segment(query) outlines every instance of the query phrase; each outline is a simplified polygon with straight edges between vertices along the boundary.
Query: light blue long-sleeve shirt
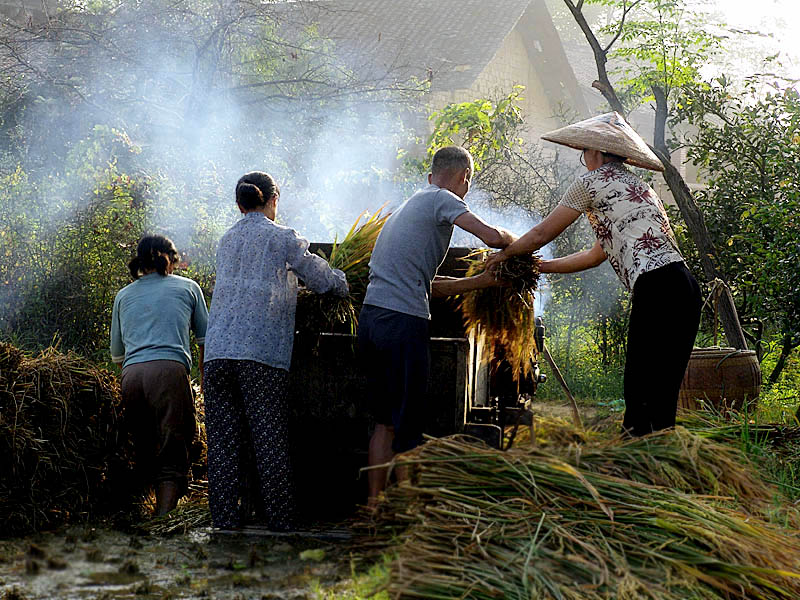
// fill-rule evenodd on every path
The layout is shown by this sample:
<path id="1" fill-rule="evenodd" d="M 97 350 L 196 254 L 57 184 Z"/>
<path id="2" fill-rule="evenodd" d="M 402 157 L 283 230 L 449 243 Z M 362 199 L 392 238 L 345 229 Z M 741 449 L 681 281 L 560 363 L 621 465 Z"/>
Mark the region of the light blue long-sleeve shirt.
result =
<path id="1" fill-rule="evenodd" d="M 127 365 L 156 360 L 170 360 L 182 362 L 188 371 L 191 367 L 190 330 L 194 332 L 198 344 L 203 344 L 206 334 L 208 312 L 203 294 L 198 284 L 190 279 L 175 275 L 162 276 L 156 272 L 141 277 L 118 292 L 115 298 L 112 312 L 111 349 L 112 361 L 122 363 L 123 368 Z"/>
<path id="2" fill-rule="evenodd" d="M 216 282 L 211 305 L 204 357 L 205 362 L 217 359 L 250 360 L 285 370 L 289 370 L 294 338 L 295 316 L 299 276 L 308 288 L 317 293 L 332 292 L 340 296 L 346 296 L 349 289 L 343 272 L 331 269 L 324 259 L 308 252 L 309 242 L 292 229 L 275 223 L 258 211 L 247 214 L 223 235 L 217 253 Z"/>

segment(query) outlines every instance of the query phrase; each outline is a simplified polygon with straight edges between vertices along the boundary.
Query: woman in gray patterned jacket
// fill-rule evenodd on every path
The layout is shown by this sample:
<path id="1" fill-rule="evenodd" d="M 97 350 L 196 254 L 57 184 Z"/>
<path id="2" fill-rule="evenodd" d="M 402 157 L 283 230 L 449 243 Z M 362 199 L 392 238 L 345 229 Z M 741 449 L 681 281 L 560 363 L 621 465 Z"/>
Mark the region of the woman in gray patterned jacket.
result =
<path id="1" fill-rule="evenodd" d="M 277 531 L 290 529 L 293 522 L 293 496 L 287 431 L 288 427 L 287 387 L 294 335 L 295 311 L 299 276 L 310 290 L 319 293 L 331 292 L 345 297 L 349 290 L 343 272 L 331 269 L 325 260 L 308 252 L 309 242 L 292 229 L 275 223 L 279 191 L 271 175 L 253 171 L 240 178 L 236 188 L 236 200 L 243 217 L 223 235 L 218 248 L 216 278 L 206 338 L 204 387 L 208 441 L 209 503 L 214 526 L 226 529 L 241 527 L 245 515 L 240 514 L 240 456 L 243 434 L 248 431 L 255 455 L 261 495 L 270 529 Z"/>
<path id="2" fill-rule="evenodd" d="M 564 257 L 542 261 L 542 272 L 571 273 L 597 266 L 608 259 L 623 284 L 633 295 L 629 326 L 624 381 L 626 409 L 623 425 L 625 433 L 637 436 L 674 426 L 680 385 L 687 367 L 699 325 L 701 302 L 699 287 L 680 254 L 663 204 L 653 190 L 623 163 L 660 171 L 663 167 L 644 141 L 618 113 L 608 113 L 546 134 L 544 139 L 582 150 L 588 172 L 572 184 L 557 207 L 542 222 L 509 246 L 489 259 L 490 267 L 511 256 L 537 250 L 551 241 L 583 213 L 587 216 L 598 240 L 591 249 Z"/>

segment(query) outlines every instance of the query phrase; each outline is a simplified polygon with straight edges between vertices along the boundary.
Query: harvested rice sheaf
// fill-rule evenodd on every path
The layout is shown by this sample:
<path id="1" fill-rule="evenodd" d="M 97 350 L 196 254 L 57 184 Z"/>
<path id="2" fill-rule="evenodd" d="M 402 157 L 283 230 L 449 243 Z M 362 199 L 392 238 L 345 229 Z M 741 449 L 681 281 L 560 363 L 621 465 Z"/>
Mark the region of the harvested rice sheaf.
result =
<path id="1" fill-rule="evenodd" d="M 50 348 L 35 356 L 29 356 L 9 344 L 0 343 L 0 454 L 3 458 L 3 467 L 0 471 L 0 535 L 17 535 L 117 509 L 130 501 L 129 486 L 125 484 L 129 458 L 127 445 L 121 435 L 120 395 L 117 379 L 111 372 L 96 367 L 74 353 L 66 353 Z"/>
<path id="2" fill-rule="evenodd" d="M 316 334 L 323 332 L 356 333 L 358 313 L 363 302 L 369 276 L 369 262 L 377 238 L 389 215 L 383 215 L 381 209 L 370 216 L 366 212 L 361 214 L 341 242 L 335 240 L 329 258 L 320 251 L 320 256 L 327 259 L 331 267 L 343 271 L 346 276 L 349 288 L 349 295 L 345 298 L 340 298 L 330 294 L 319 295 L 304 289 L 298 294 L 296 320 L 296 329 L 302 332 Z"/>
<path id="3" fill-rule="evenodd" d="M 684 465 L 672 455 L 677 447 L 699 445 L 700 459 L 714 463 L 707 469 L 724 468 L 730 456 L 719 462 L 686 430 L 640 440 L 641 446 L 618 444 L 581 460 L 533 449 L 505 452 L 476 445 L 460 438 L 434 440 L 396 459 L 413 473 L 409 484 L 390 488 L 375 517 L 379 532 L 394 532 L 389 590 L 392 598 L 513 598 L 609 600 L 649 598 L 662 600 L 741 598 L 781 599 L 800 598 L 800 541 L 756 517 L 725 508 L 711 498 L 625 478 L 639 473 L 644 445 L 676 467 L 691 470 L 692 457 Z M 710 477 L 689 474 L 686 487 L 704 488 Z M 755 484 L 743 475 L 739 483 L 725 483 L 731 489 Z M 641 465 L 641 473 L 649 473 L 652 463 Z"/>
<path id="4" fill-rule="evenodd" d="M 142 524 L 141 528 L 148 533 L 165 536 L 186 533 L 194 528 L 209 527 L 212 523 L 207 496 L 207 481 L 190 484 L 189 494 L 181 500 L 178 506 L 166 515 L 156 517 Z"/>
<path id="5" fill-rule="evenodd" d="M 509 283 L 508 287 L 497 287 L 485 288 L 465 293 L 461 298 L 459 306 L 468 332 L 474 333 L 485 349 L 484 356 L 504 357 L 511 367 L 513 380 L 518 381 L 529 374 L 532 360 L 538 350 L 533 335 L 535 330 L 534 293 L 538 285 L 541 259 L 535 255 L 517 255 L 498 265 L 496 276 Z M 485 270 L 483 251 L 469 257 L 470 263 L 467 272 L 468 277 L 479 274 Z"/>

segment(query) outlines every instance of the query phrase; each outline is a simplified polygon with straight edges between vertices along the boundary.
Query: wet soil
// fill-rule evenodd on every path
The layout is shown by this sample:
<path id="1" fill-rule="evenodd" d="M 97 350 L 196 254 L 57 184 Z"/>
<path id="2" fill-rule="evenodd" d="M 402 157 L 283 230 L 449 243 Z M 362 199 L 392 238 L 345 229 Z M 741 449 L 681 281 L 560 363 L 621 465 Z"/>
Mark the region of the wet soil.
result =
<path id="1" fill-rule="evenodd" d="M 211 598 L 225 600 L 268 600 L 318 598 L 315 589 L 333 584 L 350 576 L 349 542 L 290 536 L 275 537 L 262 534 L 221 534 L 206 530 L 197 530 L 186 535 L 164 538 L 124 533 L 103 528 L 73 527 L 58 532 L 38 534 L 24 538 L 0 541 L 0 600 L 46 599 L 83 600 L 159 600 Z"/>

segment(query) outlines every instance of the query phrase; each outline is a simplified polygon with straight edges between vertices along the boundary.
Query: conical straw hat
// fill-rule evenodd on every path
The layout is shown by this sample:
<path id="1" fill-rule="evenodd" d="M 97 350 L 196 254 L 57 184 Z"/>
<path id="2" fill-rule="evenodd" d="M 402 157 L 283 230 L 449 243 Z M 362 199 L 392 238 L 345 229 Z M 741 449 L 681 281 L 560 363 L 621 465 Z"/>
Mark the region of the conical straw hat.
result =
<path id="1" fill-rule="evenodd" d="M 610 112 L 556 130 L 543 135 L 542 139 L 557 143 L 581 150 L 586 149 L 592 149 L 624 157 L 627 163 L 650 170 L 663 171 L 663 165 L 642 139 L 618 112 Z"/>

